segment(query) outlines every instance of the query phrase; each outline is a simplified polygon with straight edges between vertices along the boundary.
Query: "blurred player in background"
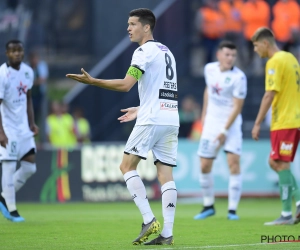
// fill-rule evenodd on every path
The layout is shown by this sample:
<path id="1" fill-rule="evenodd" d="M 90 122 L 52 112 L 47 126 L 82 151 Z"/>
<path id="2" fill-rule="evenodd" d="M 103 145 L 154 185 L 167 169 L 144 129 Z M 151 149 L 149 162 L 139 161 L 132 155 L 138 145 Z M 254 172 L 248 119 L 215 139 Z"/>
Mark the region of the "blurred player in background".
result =
<path id="1" fill-rule="evenodd" d="M 252 38 L 255 52 L 262 58 L 269 58 L 266 66 L 265 93 L 262 99 L 260 107 L 252 132 L 253 139 L 258 140 L 259 136 L 260 126 L 264 119 L 271 105 L 272 105 L 271 133 L 271 152 L 269 162 L 271 168 L 277 172 L 279 176 L 280 194 L 282 205 L 282 209 L 281 216 L 274 221 L 265 223 L 265 225 L 277 225 L 298 223 L 300 220 L 300 192 L 294 177 L 290 169 L 290 164 L 293 160 L 295 155 L 300 137 L 300 75 L 299 64 L 296 58 L 289 52 L 280 51 L 276 44 L 274 36 L 271 30 L 267 28 L 259 28 L 255 33 Z M 295 199 L 297 208 L 295 221 L 292 216 L 292 197 Z"/>
<path id="2" fill-rule="evenodd" d="M 120 168 L 122 172 L 129 191 L 134 201 L 143 217 L 142 229 L 139 236 L 133 242 L 134 245 L 140 244 L 146 241 L 149 235 L 158 232 L 160 228 L 160 224 L 155 218 L 148 201 L 145 187 L 136 170 L 140 159 L 146 159 L 149 150 L 152 150 L 157 170 L 158 179 L 161 185 L 162 201 L 162 206 L 164 221 L 164 226 L 160 235 L 156 238 L 144 244 L 147 245 L 173 245 L 173 227 L 177 197 L 177 192 L 174 180 L 173 182 L 172 169 L 176 164 L 178 141 L 179 120 L 177 94 L 177 82 L 176 63 L 173 55 L 169 49 L 164 45 L 153 39 L 153 30 L 155 25 L 156 19 L 153 13 L 147 9 L 137 9 L 131 11 L 129 15 L 128 28 L 129 37 L 132 42 L 136 42 L 140 45 L 135 51 L 132 58 L 131 65 L 124 79 L 107 80 L 95 79 L 82 69 L 82 75 L 67 74 L 67 77 L 88 84 L 115 91 L 129 91 L 137 81 L 140 100 L 140 106 L 123 110 L 126 114 L 119 118 L 120 122 L 125 122 L 137 118 L 135 126 L 129 138 L 125 147 L 123 159 Z"/>
<path id="3" fill-rule="evenodd" d="M 204 93 L 203 104 L 202 119 L 204 126 L 198 149 L 198 154 L 200 157 L 201 168 L 200 183 L 202 190 L 204 209 L 193 218 L 197 220 L 204 219 L 215 214 L 212 166 L 214 160 L 217 156 L 219 148 L 224 144 L 224 150 L 227 155 L 227 161 L 229 166 L 230 172 L 228 192 L 228 219 L 238 221 L 239 217 L 236 212 L 241 195 L 242 183 L 242 179 L 240 171 L 240 157 L 242 150 L 242 119 L 241 112 L 247 92 L 247 80 L 245 75 L 241 70 L 234 66 L 237 56 L 237 50 L 235 44 L 229 41 L 222 41 L 219 45 L 217 55 L 218 62 L 209 63 L 205 66 L 204 71 L 206 86 Z"/>
<path id="4" fill-rule="evenodd" d="M 0 135 L 0 158 L 2 165 L 2 192 L 0 196 L 0 209 L 4 217 L 14 222 L 20 222 L 25 220 L 19 214 L 16 205 L 16 193 L 25 183 L 28 178 L 36 172 L 35 155 L 36 148 L 33 135 L 38 133 L 38 127 L 35 125 L 33 108 L 31 96 L 31 89 L 33 85 L 34 75 L 32 68 L 22 62 L 24 55 L 23 44 L 17 40 L 11 40 L 6 45 L 6 55 L 9 61 L 1 65 L 0 70 L 0 102 L 1 106 Z M 20 167 L 16 172 L 17 161 L 20 161 Z"/>

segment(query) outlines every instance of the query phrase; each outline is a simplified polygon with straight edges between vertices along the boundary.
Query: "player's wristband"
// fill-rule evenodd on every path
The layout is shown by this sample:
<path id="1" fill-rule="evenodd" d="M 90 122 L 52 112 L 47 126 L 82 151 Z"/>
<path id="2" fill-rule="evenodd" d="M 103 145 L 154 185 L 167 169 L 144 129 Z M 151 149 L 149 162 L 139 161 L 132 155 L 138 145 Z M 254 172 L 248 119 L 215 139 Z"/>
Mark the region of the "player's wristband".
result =
<path id="1" fill-rule="evenodd" d="M 228 133 L 228 129 L 227 131 L 224 127 L 221 131 L 221 133 L 225 135 L 226 137 Z"/>

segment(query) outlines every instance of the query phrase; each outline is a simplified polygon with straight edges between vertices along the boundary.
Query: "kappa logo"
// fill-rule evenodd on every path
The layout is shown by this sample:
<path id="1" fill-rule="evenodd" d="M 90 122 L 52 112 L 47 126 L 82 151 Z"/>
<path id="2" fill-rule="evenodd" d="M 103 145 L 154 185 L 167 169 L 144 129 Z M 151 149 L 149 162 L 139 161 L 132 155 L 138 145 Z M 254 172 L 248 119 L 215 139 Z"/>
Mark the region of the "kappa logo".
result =
<path id="1" fill-rule="evenodd" d="M 281 141 L 280 144 L 280 155 L 289 156 L 291 156 L 293 151 L 293 142 L 283 141 Z"/>
<path id="2" fill-rule="evenodd" d="M 141 48 L 139 48 L 138 51 L 143 51 L 143 49 Z"/>
<path id="3" fill-rule="evenodd" d="M 172 203 L 169 203 L 167 207 L 168 208 L 169 207 L 174 208 L 176 206 Z"/>
<path id="4" fill-rule="evenodd" d="M 138 196 L 135 194 L 133 196 L 132 194 L 132 199 L 134 199 Z"/>
<path id="5" fill-rule="evenodd" d="M 136 153 L 140 153 L 139 152 L 135 146 L 129 151 L 132 151 Z"/>

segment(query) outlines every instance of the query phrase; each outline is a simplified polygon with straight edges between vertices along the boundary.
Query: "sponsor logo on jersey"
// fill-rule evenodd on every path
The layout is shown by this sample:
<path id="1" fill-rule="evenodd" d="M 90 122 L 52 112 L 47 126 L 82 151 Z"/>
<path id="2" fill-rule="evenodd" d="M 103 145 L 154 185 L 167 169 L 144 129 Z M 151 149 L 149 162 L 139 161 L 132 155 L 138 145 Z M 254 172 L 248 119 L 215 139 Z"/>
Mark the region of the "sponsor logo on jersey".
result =
<path id="1" fill-rule="evenodd" d="M 177 111 L 178 109 L 178 104 L 171 103 L 167 102 L 160 102 L 160 109 L 163 110 Z"/>
<path id="2" fill-rule="evenodd" d="M 164 51 L 168 51 L 169 50 L 168 47 L 167 47 L 164 45 L 156 44 L 156 45 L 160 50 Z"/>
<path id="3" fill-rule="evenodd" d="M 280 155 L 289 156 L 291 156 L 293 151 L 293 142 L 283 141 L 281 141 L 280 144 Z"/>
<path id="4" fill-rule="evenodd" d="M 22 96 L 20 95 L 25 94 L 26 96 L 27 90 L 27 86 L 22 84 L 22 83 L 21 81 L 19 86 L 17 86 L 18 93 L 19 91 L 19 96 Z"/>
<path id="5" fill-rule="evenodd" d="M 160 89 L 159 92 L 159 99 L 175 100 L 177 100 L 178 96 L 177 91 L 162 89 Z"/>
<path id="6" fill-rule="evenodd" d="M 216 85 L 212 85 L 212 93 L 215 94 L 220 95 L 220 93 L 222 89 L 222 87 L 221 89 L 218 83 L 214 84 Z"/>

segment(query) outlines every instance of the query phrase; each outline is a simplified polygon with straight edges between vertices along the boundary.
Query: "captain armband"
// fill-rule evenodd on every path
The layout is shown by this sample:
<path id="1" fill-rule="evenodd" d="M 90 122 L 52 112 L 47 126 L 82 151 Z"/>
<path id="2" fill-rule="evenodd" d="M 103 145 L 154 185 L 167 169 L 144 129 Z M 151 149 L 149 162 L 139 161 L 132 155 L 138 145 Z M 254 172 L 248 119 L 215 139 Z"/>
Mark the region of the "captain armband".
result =
<path id="1" fill-rule="evenodd" d="M 137 80 L 138 80 L 142 77 L 143 71 L 140 69 L 136 67 L 132 66 L 130 66 L 126 74 L 131 76 L 133 77 Z"/>

